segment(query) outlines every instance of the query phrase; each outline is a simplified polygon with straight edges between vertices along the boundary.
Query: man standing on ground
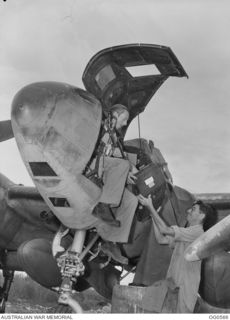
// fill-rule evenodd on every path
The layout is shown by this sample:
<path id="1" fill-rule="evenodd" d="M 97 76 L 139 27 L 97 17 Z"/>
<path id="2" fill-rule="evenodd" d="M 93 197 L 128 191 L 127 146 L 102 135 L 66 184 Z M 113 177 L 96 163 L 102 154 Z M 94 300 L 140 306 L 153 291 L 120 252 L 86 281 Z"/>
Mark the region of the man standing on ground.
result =
<path id="1" fill-rule="evenodd" d="M 200 280 L 200 275 L 201 261 L 189 262 L 185 260 L 184 255 L 185 251 L 189 244 L 201 235 L 206 230 L 216 223 L 217 217 L 217 211 L 212 207 L 203 203 L 202 201 L 196 201 L 190 209 L 188 209 L 187 224 L 186 228 L 175 226 L 168 227 L 163 220 L 162 220 L 153 206 L 151 197 L 145 198 L 140 194 L 138 197 L 141 204 L 145 206 L 149 209 L 153 221 L 156 237 L 159 243 L 164 244 L 169 244 L 174 246 L 174 248 L 171 260 L 165 281 L 161 281 L 159 285 L 154 285 L 148 288 L 143 299 L 143 305 L 152 311 L 161 312 L 164 306 L 164 302 L 167 294 L 169 291 L 178 290 L 176 313 L 189 313 L 193 312 L 196 303 Z"/>

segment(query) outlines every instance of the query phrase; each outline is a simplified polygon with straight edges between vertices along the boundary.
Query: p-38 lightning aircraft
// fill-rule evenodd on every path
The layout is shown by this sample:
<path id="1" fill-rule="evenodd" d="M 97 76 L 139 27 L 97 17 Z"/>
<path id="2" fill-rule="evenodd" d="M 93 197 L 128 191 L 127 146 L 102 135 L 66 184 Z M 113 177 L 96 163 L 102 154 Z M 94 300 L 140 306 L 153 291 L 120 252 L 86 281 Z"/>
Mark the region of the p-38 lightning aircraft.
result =
<path id="1" fill-rule="evenodd" d="M 42 285 L 59 292 L 59 303 L 74 305 L 71 296 L 72 290 L 82 291 L 92 286 L 102 295 L 111 300 L 113 286 L 119 282 L 121 271 L 116 268 L 119 264 L 127 270 L 138 268 L 143 248 L 138 252 L 134 250 L 138 246 L 136 242 L 144 224 L 151 225 L 151 221 L 141 207 L 137 208 L 131 229 L 135 236 L 131 236 L 127 244 L 121 244 L 122 253 L 128 260 L 128 264 L 123 266 L 101 247 L 103 240 L 110 241 L 109 235 L 103 239 L 96 229 L 104 222 L 92 214 L 92 210 L 99 201 L 102 190 L 102 185 L 96 167 L 91 165 L 97 161 L 102 121 L 114 104 L 122 104 L 128 107 L 130 115 L 128 123 L 120 134 L 122 140 L 131 121 L 143 111 L 154 94 L 168 77 L 187 77 L 185 70 L 169 47 L 146 44 L 132 44 L 108 48 L 97 53 L 88 63 L 82 77 L 85 90 L 65 83 L 49 82 L 33 83 L 20 90 L 13 99 L 11 119 L 0 122 L 0 141 L 15 137 L 23 161 L 36 187 L 27 187 L 15 184 L 0 174 L 0 233 L 1 263 L 4 279 L 0 294 L 1 309 L 3 313 L 15 270 L 25 271 L 30 277 Z M 162 208 L 161 215 L 168 224 L 184 225 L 186 210 L 194 199 L 194 195 L 174 185 L 166 163 L 160 152 L 153 143 L 140 138 L 124 142 L 124 150 L 141 173 L 151 164 L 156 169 L 152 174 L 156 185 L 150 190 Z M 224 302 L 219 303 L 218 299 L 210 298 L 211 292 L 215 295 L 215 287 L 210 290 L 203 289 L 209 285 L 213 273 L 218 272 L 209 262 L 205 260 L 201 292 L 202 298 L 215 306 L 226 307 L 230 306 L 229 295 L 225 295 Z M 161 264 L 153 257 L 156 278 L 148 278 L 149 285 L 165 276 L 171 255 L 154 242 L 153 253 L 161 251 Z M 220 218 L 230 213 L 230 195 L 202 195 L 203 200 L 214 205 L 219 211 Z M 133 67 L 156 67 L 151 74 L 133 74 Z"/>

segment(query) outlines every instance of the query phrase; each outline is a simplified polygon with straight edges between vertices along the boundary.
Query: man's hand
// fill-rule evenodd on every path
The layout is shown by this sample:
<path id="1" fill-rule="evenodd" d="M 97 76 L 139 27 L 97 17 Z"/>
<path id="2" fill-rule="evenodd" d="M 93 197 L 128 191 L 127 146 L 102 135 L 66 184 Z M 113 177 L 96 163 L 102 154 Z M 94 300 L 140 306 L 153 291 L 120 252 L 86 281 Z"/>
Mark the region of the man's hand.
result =
<path id="1" fill-rule="evenodd" d="M 148 196 L 148 198 L 146 198 L 142 195 L 141 194 L 137 196 L 139 202 L 144 206 L 148 208 L 153 208 L 151 195 Z"/>
<path id="2" fill-rule="evenodd" d="M 137 177 L 131 172 L 129 172 L 127 178 L 127 183 L 130 184 L 135 184 L 135 180 L 137 180 Z"/>
<path id="3" fill-rule="evenodd" d="M 144 197 L 143 195 L 139 194 L 137 197 L 139 202 L 144 206 L 145 206 L 150 209 L 151 207 L 153 211 L 157 213 L 158 212 L 161 210 L 161 206 L 156 210 L 153 206 L 152 202 L 152 198 L 150 194 L 148 197 L 149 198 Z"/>

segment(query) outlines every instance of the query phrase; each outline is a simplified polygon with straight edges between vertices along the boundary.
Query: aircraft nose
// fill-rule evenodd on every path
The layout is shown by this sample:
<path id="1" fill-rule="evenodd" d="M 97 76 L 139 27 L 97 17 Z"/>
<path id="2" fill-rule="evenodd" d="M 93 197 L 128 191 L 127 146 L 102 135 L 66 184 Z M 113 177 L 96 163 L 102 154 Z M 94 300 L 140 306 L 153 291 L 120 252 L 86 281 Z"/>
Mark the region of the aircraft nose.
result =
<path id="1" fill-rule="evenodd" d="M 13 101 L 12 106 L 11 116 L 12 120 L 16 122 L 19 128 L 27 128 L 36 124 L 37 126 L 44 116 L 44 112 L 46 108 L 49 95 L 49 91 L 45 88 L 38 84 L 32 84 L 20 90 L 16 95 Z"/>

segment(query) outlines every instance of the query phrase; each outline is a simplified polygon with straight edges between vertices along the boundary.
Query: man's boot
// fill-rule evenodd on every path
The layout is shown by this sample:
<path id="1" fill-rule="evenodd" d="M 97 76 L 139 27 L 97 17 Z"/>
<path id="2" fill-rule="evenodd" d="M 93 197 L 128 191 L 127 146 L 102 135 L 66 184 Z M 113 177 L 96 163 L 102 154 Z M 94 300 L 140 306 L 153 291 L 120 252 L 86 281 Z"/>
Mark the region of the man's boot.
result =
<path id="1" fill-rule="evenodd" d="M 115 219 L 112 211 L 109 205 L 105 203 L 99 202 L 95 207 L 93 210 L 92 214 L 98 218 L 102 219 L 102 220 L 110 225 L 117 227 L 120 227 L 120 221 Z"/>
<path id="2" fill-rule="evenodd" d="M 118 262 L 123 265 L 123 264 L 127 265 L 128 263 L 128 258 L 127 258 L 123 256 L 119 247 L 117 244 L 112 242 L 106 241 L 106 242 L 102 244 L 101 249 L 103 252 L 114 260 Z"/>

